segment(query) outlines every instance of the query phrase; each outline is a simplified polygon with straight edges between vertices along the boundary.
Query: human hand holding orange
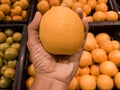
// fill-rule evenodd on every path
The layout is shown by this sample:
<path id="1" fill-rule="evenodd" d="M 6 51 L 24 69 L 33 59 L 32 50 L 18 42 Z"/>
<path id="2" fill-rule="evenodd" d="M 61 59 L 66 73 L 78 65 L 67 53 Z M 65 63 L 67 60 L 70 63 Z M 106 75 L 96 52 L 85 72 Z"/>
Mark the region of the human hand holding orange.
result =
<path id="1" fill-rule="evenodd" d="M 88 24 L 85 18 L 84 19 L 82 15 L 82 11 L 79 7 L 77 10 L 76 8 L 76 13 L 78 13 L 78 14 L 82 20 L 84 25 L 85 33 L 84 42 L 82 46 L 78 52 L 73 55 L 69 56 L 57 56 L 49 54 L 43 47 L 39 38 L 39 26 L 41 19 L 41 13 L 37 12 L 32 22 L 29 24 L 28 29 L 28 48 L 32 57 L 33 64 L 35 69 L 35 79 L 32 86 L 30 90 L 63 90 L 67 90 L 70 82 L 74 76 L 76 72 L 78 67 L 81 54 L 82 54 L 83 48 L 85 41 L 88 30 Z"/>

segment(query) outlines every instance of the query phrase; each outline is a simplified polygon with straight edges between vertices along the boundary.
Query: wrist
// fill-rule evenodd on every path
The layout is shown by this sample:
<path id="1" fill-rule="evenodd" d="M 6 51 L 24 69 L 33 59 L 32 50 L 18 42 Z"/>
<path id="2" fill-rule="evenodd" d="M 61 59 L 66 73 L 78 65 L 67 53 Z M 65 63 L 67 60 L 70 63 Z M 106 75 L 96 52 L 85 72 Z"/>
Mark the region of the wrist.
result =
<path id="1" fill-rule="evenodd" d="M 35 76 L 35 77 L 32 87 L 31 86 L 30 90 L 68 90 L 68 87 L 70 85 L 66 83 L 56 79 L 48 77 L 42 76 Z"/>

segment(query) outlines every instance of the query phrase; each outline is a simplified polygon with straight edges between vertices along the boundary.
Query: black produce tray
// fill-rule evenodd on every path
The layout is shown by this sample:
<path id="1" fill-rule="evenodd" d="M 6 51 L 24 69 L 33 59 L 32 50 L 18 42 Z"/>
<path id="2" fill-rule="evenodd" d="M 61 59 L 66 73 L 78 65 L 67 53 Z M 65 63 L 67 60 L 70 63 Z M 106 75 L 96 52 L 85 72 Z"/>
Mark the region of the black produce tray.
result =
<path id="1" fill-rule="evenodd" d="M 37 0 L 29 0 L 29 6 L 27 10 L 27 15 L 25 19 L 21 20 L 16 20 L 6 21 L 2 20 L 4 21 L 0 21 L 0 24 L 12 24 L 10 23 L 17 24 L 15 23 L 20 24 L 24 24 L 22 23 L 27 24 L 32 20 L 34 13 L 35 5 L 35 1 Z"/>
<path id="2" fill-rule="evenodd" d="M 23 24 L 0 24 L 0 28 L 2 32 L 3 31 L 9 28 L 15 31 L 16 32 L 21 32 L 22 34 L 22 39 L 20 43 L 21 46 L 20 46 L 18 58 L 17 60 L 19 61 L 17 61 L 16 72 L 13 84 L 14 85 L 10 88 L 4 89 L 0 89 L 1 90 L 16 90 L 16 89 L 18 86 L 18 82 L 19 74 L 21 71 L 23 66 L 22 62 L 25 61 L 26 52 L 26 48 L 27 36 L 27 26 Z"/>
<path id="3" fill-rule="evenodd" d="M 90 27 L 98 28 L 98 30 L 100 26 L 101 27 L 108 26 L 112 28 L 113 26 L 114 24 L 114 26 L 119 25 L 120 25 L 120 12 L 118 12 L 118 6 L 115 1 L 119 1 L 120 2 L 119 0 L 108 0 L 108 4 L 107 2 L 108 7 L 108 11 L 113 10 L 111 11 L 116 11 L 118 14 L 118 21 L 108 21 L 94 22 L 89 22 Z M 120 6 L 120 3 L 119 4 Z M 93 11 L 93 13 L 94 13 L 94 12 Z"/>

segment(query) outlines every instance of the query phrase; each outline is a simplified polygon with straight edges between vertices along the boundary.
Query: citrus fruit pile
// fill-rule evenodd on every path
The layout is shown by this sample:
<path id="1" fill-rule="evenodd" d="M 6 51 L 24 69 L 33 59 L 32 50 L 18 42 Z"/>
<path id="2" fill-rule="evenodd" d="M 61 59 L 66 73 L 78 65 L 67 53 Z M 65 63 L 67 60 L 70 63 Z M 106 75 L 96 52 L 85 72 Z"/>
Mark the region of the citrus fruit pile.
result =
<path id="1" fill-rule="evenodd" d="M 29 0 L 0 0 L 0 21 L 4 21 L 19 20 L 24 20 L 26 18 L 27 14 L 27 10 L 29 6 Z"/>
<path id="2" fill-rule="evenodd" d="M 16 32 L 12 29 L 9 28 L 4 30 L 2 29 L 1 28 L 0 35 L 0 88 L 8 88 L 12 87 L 13 84 L 15 79 L 16 70 L 18 58 L 20 46 L 20 43 L 22 39 L 22 35 L 21 33 L 16 31 Z"/>
<path id="3" fill-rule="evenodd" d="M 120 55 L 120 42 L 116 40 L 111 39 L 110 35 L 106 33 L 99 33 L 96 35 L 92 34 L 94 33 L 89 32 L 87 36 L 86 43 L 85 42 L 84 50 L 80 59 L 79 66 L 78 70 L 76 74 L 71 82 L 70 87 L 69 85 L 69 90 L 94 90 L 98 89 L 103 90 L 110 90 L 115 88 L 120 89 Z"/>
<path id="4" fill-rule="evenodd" d="M 120 54 L 120 42 L 116 40 L 111 39 L 110 35 L 106 33 L 99 33 L 96 35 L 92 34 L 94 33 L 89 32 L 87 36 L 86 42 L 84 48 L 82 55 L 80 59 L 79 66 L 77 71 L 69 86 L 69 89 L 67 90 L 93 90 L 97 89 L 106 90 L 110 90 L 115 88 L 120 89 Z M 29 62 L 32 64 L 29 64 L 28 69 L 28 74 L 29 76 L 26 81 L 26 86 L 28 90 L 31 86 L 34 80 L 34 73 L 35 75 L 34 67 L 32 63 L 31 54 L 29 57 Z"/>
<path id="5" fill-rule="evenodd" d="M 76 8 L 81 8 L 83 11 L 83 16 L 87 17 L 88 21 L 89 22 L 93 22 L 108 21 L 117 21 L 118 19 L 118 13 L 115 11 L 111 10 L 109 4 L 108 5 L 109 1 L 107 0 L 38 0 L 38 2 L 36 6 L 37 10 L 41 12 L 43 14 L 45 14 L 51 7 L 58 6 L 62 5 L 67 7 L 75 11 Z"/>

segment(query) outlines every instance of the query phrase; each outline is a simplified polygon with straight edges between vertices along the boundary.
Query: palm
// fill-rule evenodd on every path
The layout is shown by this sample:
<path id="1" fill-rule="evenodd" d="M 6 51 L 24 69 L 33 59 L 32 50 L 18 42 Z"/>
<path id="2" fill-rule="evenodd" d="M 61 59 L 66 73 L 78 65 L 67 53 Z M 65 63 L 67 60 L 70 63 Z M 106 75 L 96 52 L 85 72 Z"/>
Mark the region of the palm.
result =
<path id="1" fill-rule="evenodd" d="M 42 75 L 48 77 L 56 79 L 64 82 L 67 81 L 69 81 L 65 83 L 68 83 L 70 80 L 74 75 L 77 69 L 79 61 L 79 57 L 74 57 L 78 54 L 76 54 L 72 56 L 67 56 L 61 57 L 63 56 L 57 56 L 51 55 L 45 51 L 43 47 L 42 47 L 40 43 L 39 43 L 35 46 L 33 47 L 35 48 L 32 48 L 34 52 L 33 54 L 31 53 L 33 61 L 34 61 L 33 63 L 35 68 L 36 74 Z"/>

